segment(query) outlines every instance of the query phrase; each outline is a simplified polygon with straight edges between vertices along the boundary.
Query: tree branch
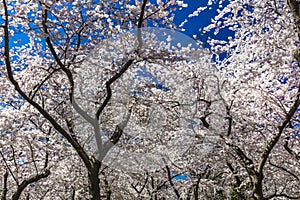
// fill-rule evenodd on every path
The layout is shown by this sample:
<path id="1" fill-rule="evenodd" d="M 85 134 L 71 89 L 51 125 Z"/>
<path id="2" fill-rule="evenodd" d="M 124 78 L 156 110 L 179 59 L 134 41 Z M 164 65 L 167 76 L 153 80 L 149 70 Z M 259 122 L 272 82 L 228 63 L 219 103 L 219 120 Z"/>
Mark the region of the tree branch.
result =
<path id="1" fill-rule="evenodd" d="M 172 178 L 173 178 L 171 174 L 171 171 L 168 165 L 166 165 L 167 172 L 168 178 L 168 180 L 177 197 L 179 200 L 180 198 L 180 194 L 178 190 L 176 188 L 173 182 Z"/>
<path id="2" fill-rule="evenodd" d="M 8 192 L 7 183 L 9 173 L 8 172 L 6 168 L 5 171 L 3 178 L 3 186 L 2 191 L 1 200 L 6 200 L 7 190 Z"/>
<path id="3" fill-rule="evenodd" d="M 293 177 L 298 181 L 299 181 L 299 177 L 297 176 L 293 173 L 287 169 L 281 166 L 277 165 L 273 163 L 269 160 L 269 164 L 274 167 L 279 169 L 289 174 Z"/>
<path id="4" fill-rule="evenodd" d="M 0 149 L 0 154 L 4 162 L 6 167 L 6 172 L 8 169 L 9 172 L 12 176 L 14 180 L 17 184 L 18 186 L 18 183 L 19 185 L 18 180 L 15 176 L 13 172 L 9 166 L 6 160 L 6 159 L 3 154 L 1 150 Z"/>
<path id="5" fill-rule="evenodd" d="M 91 166 L 88 155 L 80 145 L 80 144 L 73 139 L 68 133 L 68 132 L 64 130 L 52 116 L 38 104 L 34 101 L 28 96 L 25 93 L 20 87 L 18 83 L 14 78 L 13 76 L 13 72 L 10 59 L 9 46 L 9 33 L 8 14 L 7 5 L 5 0 L 3 0 L 4 10 L 5 15 L 4 20 L 5 20 L 4 29 L 4 43 L 5 43 L 4 47 L 5 63 L 8 76 L 8 77 L 10 81 L 13 85 L 15 89 L 25 100 L 39 111 L 53 126 L 58 132 L 62 134 L 73 147 L 77 152 L 84 162 L 87 167 L 90 168 Z"/>
<path id="6" fill-rule="evenodd" d="M 13 194 L 12 199 L 13 200 L 17 200 L 19 199 L 22 192 L 29 184 L 36 182 L 40 180 L 49 176 L 50 174 L 50 170 L 46 169 L 44 169 L 44 171 L 40 174 L 38 174 L 35 176 L 23 181 L 18 187 L 16 192 Z"/>
<path id="7" fill-rule="evenodd" d="M 288 143 L 289 139 L 289 138 L 288 136 L 285 140 L 284 145 L 283 145 L 286 151 L 291 155 L 298 160 L 300 160 L 300 156 L 299 153 L 297 153 L 290 148 Z"/>
<path id="8" fill-rule="evenodd" d="M 289 111 L 285 119 L 282 123 L 278 128 L 278 132 L 272 139 L 268 144 L 264 151 L 264 153 L 262 154 L 260 162 L 257 169 L 258 173 L 261 174 L 263 173 L 263 168 L 272 150 L 279 140 L 286 126 L 290 123 L 291 119 L 297 110 L 300 104 L 300 86 L 299 84 L 298 89 L 296 99 Z"/>

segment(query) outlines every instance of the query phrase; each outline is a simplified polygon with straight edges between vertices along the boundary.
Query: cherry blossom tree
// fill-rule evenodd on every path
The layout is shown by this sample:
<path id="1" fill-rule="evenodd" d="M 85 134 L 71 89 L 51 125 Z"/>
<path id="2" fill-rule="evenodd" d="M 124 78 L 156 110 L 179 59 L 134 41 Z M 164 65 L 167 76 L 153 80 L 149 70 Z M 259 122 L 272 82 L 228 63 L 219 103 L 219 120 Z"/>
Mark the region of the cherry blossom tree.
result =
<path id="1" fill-rule="evenodd" d="M 79 198 L 98 199 L 125 198 L 129 195 L 141 195 L 142 190 L 138 188 L 132 175 L 133 182 L 119 191 L 121 183 L 126 182 L 127 175 L 114 170 L 103 164 L 103 160 L 111 149 L 118 144 L 129 147 L 133 144 L 125 144 L 128 139 L 124 131 L 131 119 L 141 120 L 147 112 L 147 106 L 157 101 L 163 111 L 156 109 L 158 113 L 169 114 L 161 116 L 160 120 L 171 124 L 161 124 L 161 136 L 145 146 L 145 150 L 157 148 L 152 143 L 168 141 L 172 137 L 179 138 L 177 125 L 181 120 L 187 127 L 192 110 L 187 113 L 183 119 L 180 115 L 184 107 L 203 101 L 199 107 L 205 107 L 212 102 L 200 99 L 201 78 L 197 70 L 198 64 L 192 61 L 197 54 L 188 55 L 191 46 L 184 47 L 178 44 L 176 48 L 170 48 L 172 37 L 168 34 L 165 43 L 151 44 L 152 33 L 141 29 L 149 24 L 153 26 L 162 26 L 175 30 L 173 10 L 187 5 L 181 1 L 151 2 L 146 0 L 133 2 L 123 1 L 100 2 L 86 1 L 8 1 L 2 0 L 2 17 L 1 34 L 3 66 L 1 70 L 3 111 L 2 129 L 3 137 L 1 150 L 3 169 L 3 199 L 10 198 L 17 199 L 21 196 L 40 198 L 47 196 L 52 199 L 61 198 Z M 86 101 L 87 96 L 76 96 L 77 82 L 81 75 L 93 72 L 93 61 L 87 57 L 95 52 L 103 56 L 97 46 L 110 38 L 116 38 L 122 31 L 137 28 L 136 32 L 127 42 L 134 44 L 133 49 L 124 52 L 109 63 L 102 56 L 98 62 L 104 74 L 95 84 L 96 99 L 88 99 L 87 104 L 79 104 Z M 116 108 L 114 98 L 116 93 L 122 95 L 124 90 L 123 81 L 130 83 L 131 80 L 136 81 L 132 84 L 139 95 L 132 101 L 127 102 L 124 119 L 111 120 L 112 110 Z M 175 176 L 165 160 L 161 160 L 165 166 L 163 172 L 165 181 L 157 186 L 153 183 L 151 186 L 155 191 L 148 190 L 148 195 L 152 196 L 159 192 L 166 197 L 174 196 L 179 198 L 181 195 L 174 185 Z M 149 70 L 164 66 L 177 73 L 171 74 L 158 74 L 164 78 L 154 76 L 151 80 L 143 80 L 146 85 L 141 88 L 137 87 L 138 79 L 131 79 L 133 73 L 146 64 L 150 66 Z M 174 82 L 169 76 L 173 77 L 177 74 L 184 75 L 176 80 L 181 84 L 189 83 L 190 91 L 177 90 L 186 95 L 198 91 L 190 101 L 182 102 L 173 88 Z M 153 78 L 160 79 L 165 85 L 153 85 Z M 199 122 L 206 122 L 206 116 L 197 116 Z M 170 194 L 159 191 L 163 188 L 167 192 L 170 185 L 173 189 Z M 91 127 L 83 127 L 83 134 L 80 118 Z M 199 108 L 193 115 L 204 114 Z M 123 48 L 122 43 L 116 43 L 115 48 Z M 123 182 L 112 185 L 117 178 Z M 203 56 L 203 60 L 206 64 L 209 57 Z M 15 40 L 20 33 L 23 38 Z M 144 42 L 146 36 L 150 44 Z M 30 42 L 23 46 L 24 40 Z M 91 105 L 94 113 L 88 109 Z M 107 49 L 107 53 L 115 53 Z M 201 50 L 201 54 L 208 54 Z M 134 138 L 135 143 L 139 138 Z"/>
<path id="2" fill-rule="evenodd" d="M 121 0 L 95 1 L 88 0 L 82 1 L 17 1 L 3 0 L 0 5 L 1 77 L 0 154 L 2 199 L 188 199 L 299 199 L 299 106 L 300 102 L 299 69 L 299 34 L 300 4 L 297 0 L 280 1 L 255 0 L 207 1 L 206 5 L 198 8 L 180 25 L 173 23 L 175 10 L 188 6 L 182 1 Z M 205 43 L 208 49 L 196 47 L 200 43 L 177 33 L 189 19 L 214 6 L 219 6 L 218 12 L 210 25 L 200 30 L 199 35 L 211 35 Z M 219 39 L 222 31 L 232 30 L 234 35 L 224 40 Z"/>
<path id="3" fill-rule="evenodd" d="M 234 36 L 225 41 L 211 38 L 209 43 L 215 56 L 216 64 L 223 76 L 223 84 L 222 91 L 228 115 L 228 130 L 221 136 L 224 142 L 226 163 L 233 179 L 229 183 L 233 189 L 232 198 L 239 199 L 251 198 L 256 199 L 296 199 L 300 198 L 299 189 L 299 134 L 298 130 L 299 126 L 298 118 L 299 112 L 299 58 L 298 54 L 299 38 L 299 9 L 300 3 L 296 1 L 232 1 L 220 11 L 211 24 L 203 30 L 217 34 L 225 28 L 235 31 Z"/>

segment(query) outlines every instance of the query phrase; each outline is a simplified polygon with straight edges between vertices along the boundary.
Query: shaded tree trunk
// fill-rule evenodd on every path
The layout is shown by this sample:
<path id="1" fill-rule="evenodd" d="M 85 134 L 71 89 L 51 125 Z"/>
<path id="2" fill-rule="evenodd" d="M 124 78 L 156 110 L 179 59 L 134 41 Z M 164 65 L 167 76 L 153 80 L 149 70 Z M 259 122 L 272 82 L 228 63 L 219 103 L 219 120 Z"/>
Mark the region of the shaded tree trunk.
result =
<path id="1" fill-rule="evenodd" d="M 100 188 L 100 184 L 99 171 L 101 166 L 101 162 L 97 160 L 94 160 L 89 169 L 88 167 L 88 172 L 89 188 L 90 200 L 99 200 L 101 199 Z"/>
<path id="2" fill-rule="evenodd" d="M 253 185 L 253 198 L 256 200 L 263 200 L 265 199 L 263 195 L 262 183 L 263 177 L 260 173 L 259 175 L 255 175 L 251 176 L 251 180 Z"/>

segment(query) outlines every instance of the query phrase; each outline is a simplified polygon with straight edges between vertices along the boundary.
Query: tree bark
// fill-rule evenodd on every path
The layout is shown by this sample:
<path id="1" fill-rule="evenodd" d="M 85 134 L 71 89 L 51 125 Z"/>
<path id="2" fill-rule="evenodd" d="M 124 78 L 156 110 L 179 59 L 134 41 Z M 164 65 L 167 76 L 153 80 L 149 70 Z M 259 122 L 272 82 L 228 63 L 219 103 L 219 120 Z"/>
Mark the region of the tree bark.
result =
<path id="1" fill-rule="evenodd" d="M 88 172 L 89 188 L 90 200 L 100 200 L 101 198 L 100 190 L 100 186 L 99 171 L 101 166 L 101 162 L 99 160 L 93 159 L 90 168 L 88 168 Z"/>
<path id="2" fill-rule="evenodd" d="M 20 197 L 24 189 L 30 184 L 38 181 L 49 176 L 50 174 L 50 170 L 46 169 L 42 172 L 43 173 L 38 174 L 35 176 L 25 180 L 19 185 L 18 186 L 17 191 L 13 194 L 12 199 L 13 200 L 18 200 Z"/>
<path id="3" fill-rule="evenodd" d="M 7 185 L 7 181 L 9 173 L 8 174 L 7 168 L 4 175 L 3 186 L 3 191 L 1 196 L 1 200 L 6 200 L 7 190 L 8 192 Z"/>
<path id="4" fill-rule="evenodd" d="M 262 183 L 263 177 L 262 175 L 254 175 L 250 177 L 253 185 L 253 198 L 256 200 L 263 200 L 265 199 L 263 195 Z"/>

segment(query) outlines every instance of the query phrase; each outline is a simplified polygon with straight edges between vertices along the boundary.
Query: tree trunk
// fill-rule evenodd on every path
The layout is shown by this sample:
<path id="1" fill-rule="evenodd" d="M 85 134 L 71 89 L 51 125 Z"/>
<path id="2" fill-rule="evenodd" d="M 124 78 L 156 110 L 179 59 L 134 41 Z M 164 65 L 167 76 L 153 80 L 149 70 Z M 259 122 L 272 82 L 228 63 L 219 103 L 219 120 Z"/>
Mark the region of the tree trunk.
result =
<path id="1" fill-rule="evenodd" d="M 251 178 L 253 186 L 253 196 L 255 200 L 264 200 L 265 198 L 263 196 L 262 182 L 263 178 L 262 175 L 255 175 L 251 176 Z"/>
<path id="2" fill-rule="evenodd" d="M 195 184 L 194 185 L 194 199 L 197 200 L 199 199 L 199 185 L 201 178 L 201 176 L 200 176 L 196 178 L 198 179 L 197 180 Z"/>
<path id="3" fill-rule="evenodd" d="M 91 166 L 92 167 L 88 169 L 88 174 L 89 186 L 90 200 L 99 200 L 101 199 L 100 188 L 99 169 L 100 171 L 101 162 L 95 159 L 92 163 Z"/>

